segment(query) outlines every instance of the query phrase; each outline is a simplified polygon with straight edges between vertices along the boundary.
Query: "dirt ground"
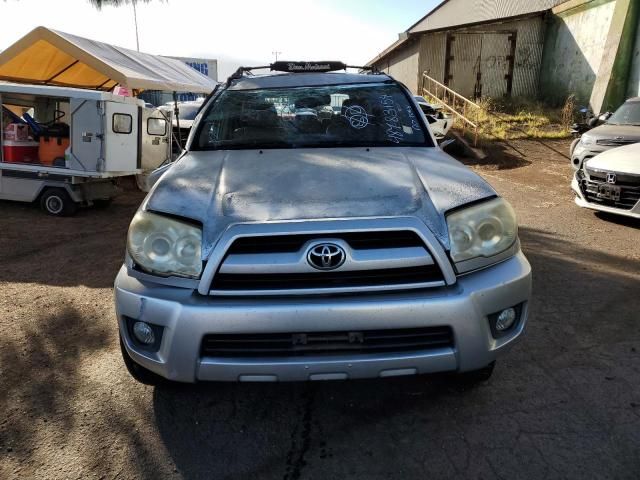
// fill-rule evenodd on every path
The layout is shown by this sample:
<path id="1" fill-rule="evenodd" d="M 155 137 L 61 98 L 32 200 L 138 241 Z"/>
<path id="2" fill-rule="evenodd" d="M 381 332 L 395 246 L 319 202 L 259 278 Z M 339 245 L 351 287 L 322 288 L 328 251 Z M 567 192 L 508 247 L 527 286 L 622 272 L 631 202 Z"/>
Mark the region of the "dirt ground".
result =
<path id="1" fill-rule="evenodd" d="M 640 467 L 640 222 L 602 215 L 575 207 L 569 187 L 571 170 L 565 157 L 536 142 L 520 141 L 513 145 L 526 155 L 522 158 L 507 147 L 498 158 L 473 167 L 513 204 L 519 215 L 523 248 L 534 268 L 534 294 L 527 337 L 499 362 L 489 383 L 467 391 L 439 378 L 412 378 L 341 383 L 249 385 L 219 384 L 156 390 L 133 382 L 120 359 L 112 300 L 112 283 L 124 253 L 126 228 L 143 195 L 131 192 L 119 197 L 108 210 L 84 210 L 74 218 L 53 220 L 27 204 L 0 203 L 0 479 L 172 478 L 273 479 L 542 478 L 639 478 Z M 567 150 L 567 141 L 550 144 L 562 154 Z"/>

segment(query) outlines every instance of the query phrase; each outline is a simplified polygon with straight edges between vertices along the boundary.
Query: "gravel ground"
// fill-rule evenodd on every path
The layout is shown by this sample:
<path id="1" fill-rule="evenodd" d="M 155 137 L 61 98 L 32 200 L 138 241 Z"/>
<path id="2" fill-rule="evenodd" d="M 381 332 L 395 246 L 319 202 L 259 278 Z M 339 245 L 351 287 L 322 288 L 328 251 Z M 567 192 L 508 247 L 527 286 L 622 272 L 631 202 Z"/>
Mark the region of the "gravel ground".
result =
<path id="1" fill-rule="evenodd" d="M 127 225 L 143 196 L 130 191 L 105 210 L 85 210 L 72 219 L 51 219 L 28 205 L 0 202 L 0 479 L 61 478 L 216 478 L 320 479 L 343 478 L 381 479 L 432 478 L 639 478 L 640 461 L 640 223 L 576 208 L 568 186 L 571 172 L 566 159 L 538 143 L 520 141 L 514 146 L 527 155 L 523 159 L 505 150 L 496 161 L 473 167 L 515 206 L 520 218 L 522 245 L 534 268 L 534 295 L 527 337 L 500 361 L 490 382 L 468 391 L 438 377 L 314 384 L 236 385 L 221 384 L 156 390 L 136 383 L 128 376 L 120 357 L 112 301 L 112 281 L 122 260 Z M 552 146 L 565 153 L 567 142 L 556 142 Z"/>

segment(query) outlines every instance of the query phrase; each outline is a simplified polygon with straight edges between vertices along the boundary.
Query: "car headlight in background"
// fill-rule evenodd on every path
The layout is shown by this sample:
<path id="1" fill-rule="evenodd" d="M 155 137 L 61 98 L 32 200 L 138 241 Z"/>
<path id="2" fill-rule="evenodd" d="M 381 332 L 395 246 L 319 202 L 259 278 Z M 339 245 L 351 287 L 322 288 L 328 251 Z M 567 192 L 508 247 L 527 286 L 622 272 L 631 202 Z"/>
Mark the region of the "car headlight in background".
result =
<path id="1" fill-rule="evenodd" d="M 581 140 L 580 143 L 585 146 L 587 146 L 593 144 L 593 138 L 588 135 L 584 134 L 581 136 Z"/>
<path id="2" fill-rule="evenodd" d="M 202 235 L 201 229 L 188 223 L 149 212 L 139 211 L 134 217 L 128 230 L 127 248 L 132 259 L 144 270 L 150 273 L 167 276 L 172 275 L 193 278 L 197 278 L 201 275 L 202 265 L 201 257 Z"/>
<path id="3" fill-rule="evenodd" d="M 460 273 L 487 266 L 500 260 L 496 256 L 510 249 L 517 240 L 518 230 L 515 212 L 509 203 L 501 198 L 497 198 L 459 210 L 447 216 L 447 222 L 451 247 L 451 257 Z"/>

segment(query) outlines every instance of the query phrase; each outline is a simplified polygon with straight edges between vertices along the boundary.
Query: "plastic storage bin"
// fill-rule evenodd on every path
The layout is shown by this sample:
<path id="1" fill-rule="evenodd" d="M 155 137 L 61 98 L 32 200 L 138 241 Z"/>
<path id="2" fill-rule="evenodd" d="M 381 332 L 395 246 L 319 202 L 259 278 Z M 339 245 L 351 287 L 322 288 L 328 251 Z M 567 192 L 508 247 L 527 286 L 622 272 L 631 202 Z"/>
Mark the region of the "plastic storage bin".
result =
<path id="1" fill-rule="evenodd" d="M 5 127 L 4 134 L 4 139 L 8 141 L 28 141 L 29 137 L 29 129 L 28 125 L 24 124 L 16 123 L 10 123 Z"/>

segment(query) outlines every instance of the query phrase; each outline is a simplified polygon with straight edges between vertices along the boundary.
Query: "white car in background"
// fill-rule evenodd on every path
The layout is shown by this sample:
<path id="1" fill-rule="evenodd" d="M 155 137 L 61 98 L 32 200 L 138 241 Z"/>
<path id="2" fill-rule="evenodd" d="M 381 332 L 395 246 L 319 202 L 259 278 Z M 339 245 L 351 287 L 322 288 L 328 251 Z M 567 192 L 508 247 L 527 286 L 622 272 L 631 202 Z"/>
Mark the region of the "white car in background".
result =
<path id="1" fill-rule="evenodd" d="M 180 135 L 183 145 L 186 141 L 194 122 L 195 118 L 205 99 L 200 99 L 192 101 L 178 102 L 179 118 L 178 120 L 174 115 L 172 122 L 174 132 L 177 136 L 178 121 L 179 123 Z M 166 112 L 173 112 L 175 107 L 173 102 L 169 102 L 160 107 L 160 109 Z"/>
<path id="2" fill-rule="evenodd" d="M 435 122 L 430 122 L 430 127 L 438 141 L 442 140 L 449 131 L 453 123 L 453 119 L 448 114 L 443 112 L 443 106 L 432 104 L 428 102 L 421 96 L 414 96 L 416 101 L 425 115 L 435 120 Z"/>
<path id="3" fill-rule="evenodd" d="M 584 162 L 581 168 L 576 171 L 572 183 L 572 188 L 576 196 L 575 201 L 578 206 L 610 213 L 618 214 L 635 218 L 640 218 L 640 143 L 620 147 L 608 150 Z"/>

